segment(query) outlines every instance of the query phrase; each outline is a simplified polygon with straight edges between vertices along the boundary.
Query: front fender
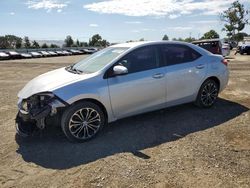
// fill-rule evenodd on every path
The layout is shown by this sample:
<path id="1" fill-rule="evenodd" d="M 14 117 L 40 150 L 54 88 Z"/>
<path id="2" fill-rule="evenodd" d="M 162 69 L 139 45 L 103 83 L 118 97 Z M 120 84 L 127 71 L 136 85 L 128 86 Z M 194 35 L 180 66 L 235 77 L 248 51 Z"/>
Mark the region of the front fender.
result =
<path id="1" fill-rule="evenodd" d="M 105 108 L 107 112 L 108 116 L 108 122 L 111 122 L 116 120 L 114 116 L 112 111 L 111 106 L 108 87 L 107 80 L 104 79 L 100 81 L 100 78 L 93 78 L 93 79 L 86 81 L 88 82 L 82 81 L 76 82 L 57 89 L 53 91 L 54 94 L 64 101 L 70 105 L 78 101 L 86 99 L 93 99 L 101 103 Z"/>

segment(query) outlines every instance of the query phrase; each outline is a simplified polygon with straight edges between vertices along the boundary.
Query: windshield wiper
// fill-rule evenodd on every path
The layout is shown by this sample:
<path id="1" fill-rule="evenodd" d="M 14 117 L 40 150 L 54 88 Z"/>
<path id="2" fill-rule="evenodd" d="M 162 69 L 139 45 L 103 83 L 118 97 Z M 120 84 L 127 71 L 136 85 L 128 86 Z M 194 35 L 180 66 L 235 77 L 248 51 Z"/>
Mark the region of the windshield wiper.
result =
<path id="1" fill-rule="evenodd" d="M 73 64 L 71 65 L 67 67 L 66 66 L 66 70 L 70 72 L 80 74 L 84 72 L 80 70 L 75 68 L 74 67 L 75 64 Z"/>

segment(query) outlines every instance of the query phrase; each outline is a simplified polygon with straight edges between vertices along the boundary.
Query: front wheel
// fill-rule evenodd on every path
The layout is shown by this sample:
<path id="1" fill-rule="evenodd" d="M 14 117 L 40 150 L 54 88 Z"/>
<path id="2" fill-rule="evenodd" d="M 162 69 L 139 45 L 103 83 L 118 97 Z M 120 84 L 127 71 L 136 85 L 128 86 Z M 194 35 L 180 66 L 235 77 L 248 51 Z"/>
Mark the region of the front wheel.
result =
<path id="1" fill-rule="evenodd" d="M 215 102 L 218 96 L 219 91 L 219 87 L 217 83 L 214 80 L 210 79 L 208 80 L 206 80 L 202 85 L 197 96 L 195 103 L 197 105 L 200 107 L 202 107 L 207 108 L 212 106 Z"/>
<path id="2" fill-rule="evenodd" d="M 96 136 L 99 131 L 101 130 L 105 123 L 105 117 L 103 112 L 99 106 L 91 102 L 83 101 L 85 102 L 80 102 L 68 108 L 63 114 L 61 124 L 62 129 L 67 138 L 71 141 L 76 142 L 83 142 L 88 140 Z"/>

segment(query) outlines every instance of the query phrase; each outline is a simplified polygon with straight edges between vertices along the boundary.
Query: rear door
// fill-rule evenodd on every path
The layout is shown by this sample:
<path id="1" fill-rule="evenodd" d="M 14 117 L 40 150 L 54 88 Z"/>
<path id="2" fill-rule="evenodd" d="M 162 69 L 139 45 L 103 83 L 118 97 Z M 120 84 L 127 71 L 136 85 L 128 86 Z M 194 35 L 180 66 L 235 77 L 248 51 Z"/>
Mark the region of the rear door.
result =
<path id="1" fill-rule="evenodd" d="M 166 81 L 166 88 L 167 88 L 166 92 L 167 94 L 166 98 L 168 104 L 177 104 L 194 100 L 198 91 L 202 81 L 206 75 L 207 66 L 205 61 L 201 54 L 186 45 L 178 44 L 167 44 L 162 46 L 161 50 L 162 58 L 166 65 L 166 73 L 165 77 Z"/>

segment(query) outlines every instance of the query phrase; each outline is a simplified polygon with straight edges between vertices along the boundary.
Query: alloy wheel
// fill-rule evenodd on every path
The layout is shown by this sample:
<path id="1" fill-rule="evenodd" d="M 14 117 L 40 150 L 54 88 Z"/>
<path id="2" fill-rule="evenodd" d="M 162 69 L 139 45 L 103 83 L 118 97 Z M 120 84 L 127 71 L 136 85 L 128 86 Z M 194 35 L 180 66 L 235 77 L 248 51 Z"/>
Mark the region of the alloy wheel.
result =
<path id="1" fill-rule="evenodd" d="M 203 105 L 207 106 L 211 106 L 215 101 L 216 100 L 218 95 L 218 91 L 217 87 L 213 82 L 209 82 L 209 83 L 205 85 L 201 93 L 201 101 L 203 104 Z"/>
<path id="2" fill-rule="evenodd" d="M 91 108 L 82 108 L 74 113 L 71 117 L 69 123 L 69 130 L 70 132 L 75 138 L 84 140 L 88 139 L 92 137 L 97 133 L 100 128 L 101 124 L 101 119 L 100 115 L 95 109 Z"/>

